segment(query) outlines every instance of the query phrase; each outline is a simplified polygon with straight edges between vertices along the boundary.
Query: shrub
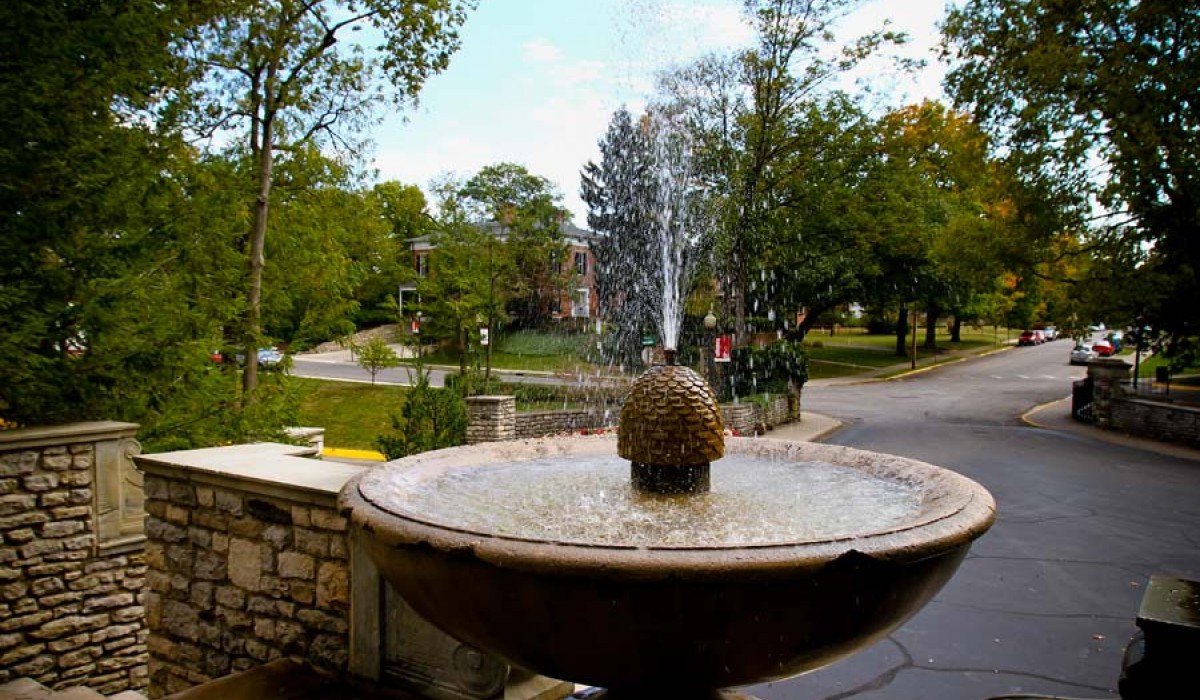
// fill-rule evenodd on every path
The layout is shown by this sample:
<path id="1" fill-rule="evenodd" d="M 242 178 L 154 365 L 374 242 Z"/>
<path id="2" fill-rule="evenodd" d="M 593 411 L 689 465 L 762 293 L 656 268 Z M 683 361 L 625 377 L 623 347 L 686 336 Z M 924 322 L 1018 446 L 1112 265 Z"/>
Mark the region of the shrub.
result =
<path id="1" fill-rule="evenodd" d="M 730 371 L 732 392 L 738 396 L 746 396 L 763 392 L 778 393 L 788 393 L 794 389 L 798 391 L 808 379 L 807 354 L 800 343 L 780 339 L 762 348 L 744 347 L 733 350 Z"/>
<path id="2" fill-rule="evenodd" d="M 467 415 L 465 401 L 460 393 L 452 389 L 438 389 L 429 385 L 429 371 L 419 362 L 414 368 L 415 382 L 408 394 L 399 415 L 391 414 L 392 433 L 379 436 L 376 441 L 378 447 L 389 460 L 426 451 L 465 444 L 466 440 Z"/>

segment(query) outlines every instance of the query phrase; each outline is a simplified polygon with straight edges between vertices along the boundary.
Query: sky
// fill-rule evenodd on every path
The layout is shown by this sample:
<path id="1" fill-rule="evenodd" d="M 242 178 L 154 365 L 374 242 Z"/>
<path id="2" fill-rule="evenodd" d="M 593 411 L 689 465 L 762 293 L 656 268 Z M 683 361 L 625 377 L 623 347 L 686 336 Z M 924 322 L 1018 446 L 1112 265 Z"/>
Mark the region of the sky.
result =
<path id="1" fill-rule="evenodd" d="M 462 45 L 445 71 L 427 81 L 416 108 L 387 116 L 374 131 L 374 165 L 380 181 L 397 180 L 430 191 L 430 181 L 447 174 L 468 178 L 488 164 L 514 162 L 554 183 L 578 226 L 586 226 L 586 208 L 578 196 L 580 170 L 587 161 L 599 159 L 598 144 L 614 111 L 624 105 L 636 114 L 644 105 L 656 72 L 703 55 L 748 45 L 754 37 L 741 18 L 739 0 L 481 0 L 461 30 Z M 928 66 L 914 78 L 899 79 L 879 64 L 867 68 L 858 78 L 874 81 L 891 105 L 941 97 L 940 81 L 945 72 L 932 52 L 938 40 L 936 25 L 943 15 L 945 0 L 870 0 L 845 20 L 842 31 L 857 34 L 876 28 L 885 20 L 912 37 L 904 55 L 927 59 Z"/>

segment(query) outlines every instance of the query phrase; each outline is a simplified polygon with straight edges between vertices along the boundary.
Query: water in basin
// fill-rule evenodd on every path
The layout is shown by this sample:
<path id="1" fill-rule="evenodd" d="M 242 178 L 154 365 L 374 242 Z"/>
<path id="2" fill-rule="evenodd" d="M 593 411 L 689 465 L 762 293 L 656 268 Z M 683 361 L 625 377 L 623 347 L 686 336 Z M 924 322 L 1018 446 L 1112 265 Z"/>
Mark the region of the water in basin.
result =
<path id="1" fill-rule="evenodd" d="M 643 548 L 715 548 L 748 547 L 845 539 L 905 526 L 920 510 L 923 491 L 911 483 L 884 478 L 857 469 L 816 461 L 789 461 L 736 453 L 711 463 L 712 489 L 708 493 L 683 496 L 663 496 L 636 492 L 629 483 L 629 462 L 614 455 L 578 455 L 569 459 L 547 458 L 451 470 L 432 478 L 401 469 L 391 471 L 377 493 L 386 495 L 378 505 L 397 514 L 431 524 L 484 535 L 595 546 Z"/>

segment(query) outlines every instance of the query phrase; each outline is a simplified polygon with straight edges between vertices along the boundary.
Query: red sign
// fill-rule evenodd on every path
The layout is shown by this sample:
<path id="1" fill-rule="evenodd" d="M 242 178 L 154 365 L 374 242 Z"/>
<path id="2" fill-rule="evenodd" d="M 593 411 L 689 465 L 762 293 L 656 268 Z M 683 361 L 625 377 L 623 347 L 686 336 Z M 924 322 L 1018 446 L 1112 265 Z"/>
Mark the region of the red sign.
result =
<path id="1" fill-rule="evenodd" d="M 731 362 L 732 336 L 728 335 L 723 335 L 714 337 L 713 362 Z"/>

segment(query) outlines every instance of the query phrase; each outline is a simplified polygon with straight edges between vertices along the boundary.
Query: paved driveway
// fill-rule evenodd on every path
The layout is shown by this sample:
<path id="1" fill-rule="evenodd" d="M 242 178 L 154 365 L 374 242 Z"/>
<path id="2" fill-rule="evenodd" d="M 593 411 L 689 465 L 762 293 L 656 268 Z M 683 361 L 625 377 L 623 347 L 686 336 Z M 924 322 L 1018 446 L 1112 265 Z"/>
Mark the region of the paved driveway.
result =
<path id="1" fill-rule="evenodd" d="M 1039 428 L 1021 419 L 1034 407 L 1056 401 L 1070 394 L 1070 382 L 1085 370 L 1067 365 L 1068 343 L 1060 342 L 1011 350 L 895 381 L 848 385 L 813 383 L 805 389 L 804 408 L 841 419 L 845 424 L 828 442 L 906 455 L 955 469 L 987 486 L 998 501 L 997 525 L 976 543 L 957 575 L 926 608 L 884 641 L 838 664 L 802 677 L 746 689 L 763 700 L 860 698 L 864 700 L 979 699 L 1014 693 L 1032 693 L 1080 698 L 1115 698 L 1124 646 L 1135 631 L 1134 621 L 1145 585 L 1152 574 L 1169 574 L 1200 581 L 1200 458 L 1194 450 L 1146 450 L 1154 444 L 1102 435 L 1067 423 L 1065 401 L 1030 416 Z"/>

